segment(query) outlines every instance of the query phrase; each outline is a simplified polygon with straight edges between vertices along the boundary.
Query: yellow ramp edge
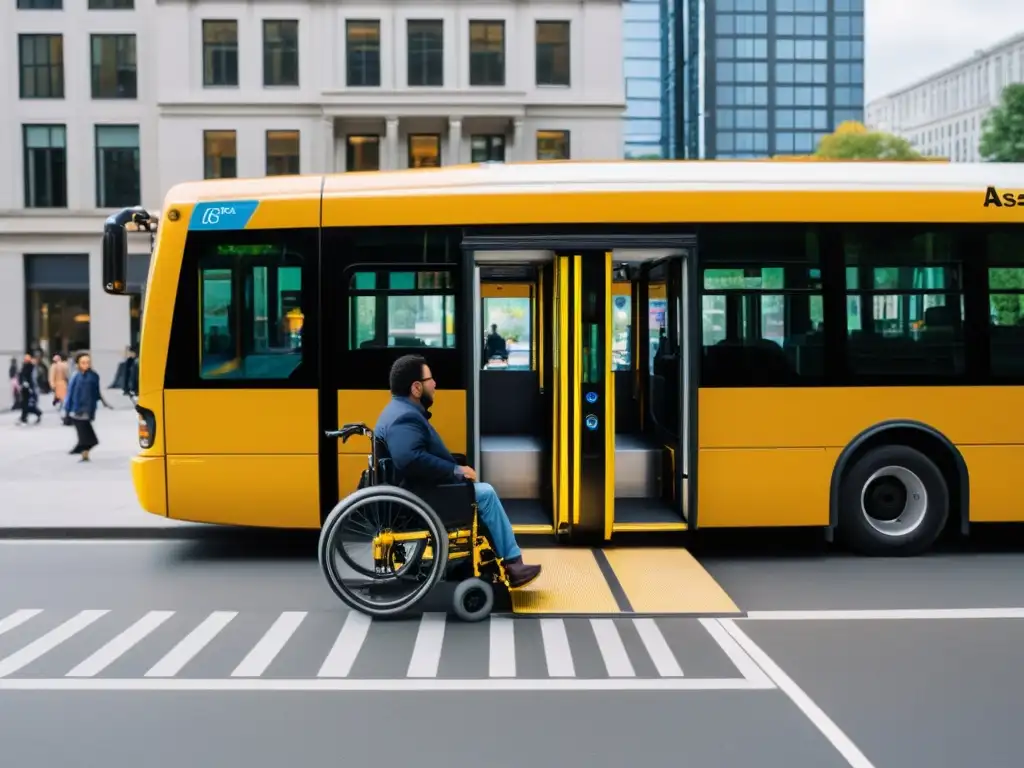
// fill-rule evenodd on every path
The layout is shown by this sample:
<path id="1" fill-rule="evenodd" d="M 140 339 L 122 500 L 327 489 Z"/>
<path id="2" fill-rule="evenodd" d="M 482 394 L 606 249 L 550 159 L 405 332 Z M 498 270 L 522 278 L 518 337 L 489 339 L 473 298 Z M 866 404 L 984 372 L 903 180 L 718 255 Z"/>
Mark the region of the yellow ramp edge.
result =
<path id="1" fill-rule="evenodd" d="M 513 610 L 516 614 L 602 614 L 622 613 L 591 549 L 536 549 L 523 551 L 524 562 L 539 564 L 543 569 L 542 574 L 532 583 L 523 589 L 510 591 Z"/>
<path id="2" fill-rule="evenodd" d="M 625 548 L 602 550 L 634 613 L 647 614 L 665 613 L 670 614 L 741 614 L 742 612 L 729 596 L 700 563 L 686 549 L 672 548 Z"/>

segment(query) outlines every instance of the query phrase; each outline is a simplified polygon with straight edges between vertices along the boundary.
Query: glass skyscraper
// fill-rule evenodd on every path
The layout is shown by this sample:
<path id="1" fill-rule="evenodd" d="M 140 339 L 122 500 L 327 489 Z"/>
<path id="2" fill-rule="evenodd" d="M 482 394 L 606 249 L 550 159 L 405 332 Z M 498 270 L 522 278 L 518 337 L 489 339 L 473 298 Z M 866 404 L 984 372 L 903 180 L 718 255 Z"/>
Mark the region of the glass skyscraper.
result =
<path id="1" fill-rule="evenodd" d="M 624 152 L 627 159 L 673 158 L 673 143 L 672 119 L 675 94 L 672 85 L 672 60 L 671 49 L 674 0 L 626 0 L 623 5 L 624 25 L 623 40 L 624 70 L 627 107 L 624 126 L 625 144 Z"/>
<path id="2" fill-rule="evenodd" d="M 820 139 L 846 120 L 863 121 L 864 93 L 864 23 L 863 0 L 704 0 L 704 149 L 706 158 L 742 158 L 812 153 Z M 676 104 L 681 104 L 682 89 L 676 85 Z M 674 0 L 677 14 L 687 0 Z"/>

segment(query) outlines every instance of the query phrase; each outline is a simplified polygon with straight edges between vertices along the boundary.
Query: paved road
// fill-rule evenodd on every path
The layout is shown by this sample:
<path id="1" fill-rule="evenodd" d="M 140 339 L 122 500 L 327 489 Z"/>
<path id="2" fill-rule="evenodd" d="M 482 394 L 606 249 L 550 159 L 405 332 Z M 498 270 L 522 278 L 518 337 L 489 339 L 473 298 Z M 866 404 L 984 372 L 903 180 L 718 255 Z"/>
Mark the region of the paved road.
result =
<path id="1" fill-rule="evenodd" d="M 369 622 L 342 609 L 320 578 L 303 540 L 278 542 L 244 536 L 211 540 L 114 543 L 0 542 L 0 742 L 13 765 L 61 766 L 70 764 L 223 765 L 275 766 L 298 757 L 305 764 L 335 759 L 378 760 L 397 738 L 416 744 L 417 763 L 432 767 L 451 763 L 452 728 L 464 728 L 495 749 L 483 759 L 496 767 L 522 764 L 620 766 L 640 755 L 652 766 L 821 768 L 831 766 L 1018 766 L 1020 747 L 1016 714 L 1024 700 L 1024 608 L 1023 567 L 1024 557 L 1009 555 L 952 555 L 916 560 L 917 570 L 886 561 L 807 557 L 758 564 L 724 559 L 711 565 L 752 618 L 733 621 L 660 618 L 653 621 L 521 618 L 463 626 L 433 612 L 388 622 Z M 920 608 L 925 583 L 932 585 L 924 619 L 897 609 Z M 873 575 L 881 566 L 895 579 L 882 590 Z M 971 618 L 968 608 L 988 608 L 995 618 Z M 865 584 L 865 595 L 853 600 L 850 581 Z M 851 609 L 888 610 L 865 618 Z M 60 739 L 52 738 L 54 721 L 62 723 Z M 846 612 L 822 615 L 823 605 Z"/>

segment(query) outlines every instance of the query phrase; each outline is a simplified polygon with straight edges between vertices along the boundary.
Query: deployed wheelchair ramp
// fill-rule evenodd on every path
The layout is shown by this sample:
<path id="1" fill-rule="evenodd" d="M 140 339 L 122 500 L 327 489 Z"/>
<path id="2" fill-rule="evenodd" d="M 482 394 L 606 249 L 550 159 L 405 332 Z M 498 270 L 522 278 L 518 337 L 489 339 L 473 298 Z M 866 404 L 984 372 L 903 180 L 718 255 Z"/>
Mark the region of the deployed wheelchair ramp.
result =
<path id="1" fill-rule="evenodd" d="M 686 549 L 666 548 L 545 549 L 523 549 L 524 560 L 544 566 L 541 576 L 526 588 L 510 592 L 513 614 L 544 615 L 662 615 L 734 616 L 743 614 L 738 606 L 703 566 Z"/>

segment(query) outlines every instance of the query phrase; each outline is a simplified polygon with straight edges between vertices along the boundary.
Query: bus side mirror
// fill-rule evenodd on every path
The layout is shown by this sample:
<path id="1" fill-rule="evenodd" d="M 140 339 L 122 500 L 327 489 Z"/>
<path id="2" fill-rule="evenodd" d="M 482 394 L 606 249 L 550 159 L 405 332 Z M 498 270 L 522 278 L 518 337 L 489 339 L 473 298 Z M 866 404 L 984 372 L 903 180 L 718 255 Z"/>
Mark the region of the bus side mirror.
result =
<path id="1" fill-rule="evenodd" d="M 128 295 L 127 276 L 128 259 L 127 252 L 127 237 L 126 224 L 131 222 L 141 227 L 148 224 L 151 216 L 141 206 L 123 209 L 107 218 L 104 227 L 102 252 L 103 260 L 103 283 L 105 292 L 114 295 Z"/>

